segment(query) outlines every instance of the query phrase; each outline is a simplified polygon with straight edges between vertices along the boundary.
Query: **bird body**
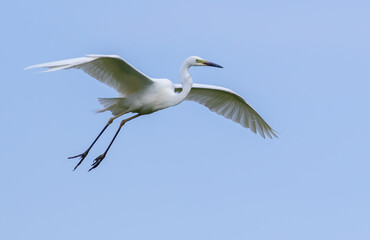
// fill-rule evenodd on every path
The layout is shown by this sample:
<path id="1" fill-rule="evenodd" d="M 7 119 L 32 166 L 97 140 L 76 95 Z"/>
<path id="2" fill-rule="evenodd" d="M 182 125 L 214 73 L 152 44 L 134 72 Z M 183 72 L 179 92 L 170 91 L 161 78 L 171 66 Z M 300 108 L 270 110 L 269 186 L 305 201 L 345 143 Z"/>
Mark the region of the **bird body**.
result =
<path id="1" fill-rule="evenodd" d="M 162 109 L 167 108 L 174 105 L 175 101 L 175 95 L 174 86 L 170 80 L 166 79 L 152 79 L 153 81 L 149 88 L 144 88 L 137 91 L 124 96 L 117 98 L 109 98 L 99 99 L 100 103 L 103 103 L 104 107 L 103 109 L 99 110 L 99 112 L 107 111 L 107 110 L 111 111 L 113 115 L 117 115 L 124 111 L 125 111 L 143 114 L 149 114 Z"/>
<path id="2" fill-rule="evenodd" d="M 249 128 L 255 133 L 259 133 L 264 139 L 266 135 L 271 138 L 277 136 L 275 132 L 251 106 L 240 96 L 229 89 L 212 85 L 194 84 L 188 69 L 192 66 L 211 66 L 221 68 L 221 66 L 205 60 L 199 57 L 193 56 L 186 59 L 181 66 L 180 71 L 180 84 L 173 84 L 169 79 L 159 79 L 151 78 L 142 73 L 118 56 L 114 55 L 89 55 L 82 57 L 40 64 L 31 66 L 25 69 L 40 67 L 49 69 L 46 72 L 74 68 L 82 70 L 94 78 L 102 82 L 115 89 L 120 95 L 115 98 L 99 98 L 99 102 L 103 105 L 103 109 L 98 112 L 111 111 L 113 116 L 91 145 L 84 153 L 70 158 L 80 157 L 81 159 L 75 168 L 79 166 L 97 140 L 114 119 L 131 112 L 137 114 L 122 121 L 119 128 L 107 149 L 104 153 L 94 160 L 93 166 L 90 170 L 96 168 L 104 158 L 109 149 L 119 132 L 121 128 L 126 122 L 142 115 L 149 114 L 170 107 L 177 105 L 185 100 L 195 101 L 205 106 L 211 110 L 242 125 L 244 127 Z"/>
<path id="3" fill-rule="evenodd" d="M 176 105 L 184 100 L 180 98 L 179 94 L 175 93 L 175 86 L 170 80 L 166 79 L 152 79 L 153 83 L 150 89 L 144 89 L 132 94 L 126 97 L 132 99 L 139 99 L 138 109 L 133 109 L 133 112 L 135 112 L 143 114 L 147 114 Z"/>

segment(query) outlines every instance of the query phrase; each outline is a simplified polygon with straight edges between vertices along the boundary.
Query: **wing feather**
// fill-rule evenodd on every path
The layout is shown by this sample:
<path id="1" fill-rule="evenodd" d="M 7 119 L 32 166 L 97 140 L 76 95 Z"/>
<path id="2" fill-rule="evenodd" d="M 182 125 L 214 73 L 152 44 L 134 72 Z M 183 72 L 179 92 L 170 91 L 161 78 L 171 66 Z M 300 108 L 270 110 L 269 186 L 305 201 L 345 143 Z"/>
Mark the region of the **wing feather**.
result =
<path id="1" fill-rule="evenodd" d="M 194 101 L 199 103 L 207 107 L 212 111 L 217 113 L 233 121 L 242 125 L 243 127 L 250 128 L 252 132 L 256 133 L 258 132 L 264 139 L 267 135 L 270 138 L 277 137 L 276 131 L 270 127 L 258 113 L 240 96 L 234 92 L 229 89 L 221 87 L 209 85 L 199 84 L 194 84 L 186 100 Z M 176 91 L 178 92 L 182 91 L 181 85 L 176 84 Z"/>
<path id="2" fill-rule="evenodd" d="M 114 55 L 88 55 L 85 57 L 75 58 L 47 63 L 39 64 L 28 67 L 25 69 L 36 68 L 48 68 L 46 72 L 72 68 L 81 69 L 89 75 L 115 89 L 122 95 L 127 95 L 152 84 L 153 82 L 151 79 L 142 73 L 118 56 Z"/>

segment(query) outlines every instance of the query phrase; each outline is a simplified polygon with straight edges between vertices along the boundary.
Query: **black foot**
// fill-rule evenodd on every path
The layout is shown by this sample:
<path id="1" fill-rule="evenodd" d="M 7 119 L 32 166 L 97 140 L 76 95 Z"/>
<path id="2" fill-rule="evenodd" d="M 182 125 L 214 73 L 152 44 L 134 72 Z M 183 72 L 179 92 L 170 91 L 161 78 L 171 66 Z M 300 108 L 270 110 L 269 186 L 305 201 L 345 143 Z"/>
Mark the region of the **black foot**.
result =
<path id="1" fill-rule="evenodd" d="M 105 157 L 105 153 L 103 154 L 102 154 L 96 158 L 93 162 L 92 166 L 89 170 L 89 172 L 99 166 L 99 165 Z"/>
<path id="2" fill-rule="evenodd" d="M 80 157 L 81 158 L 80 160 L 73 170 L 73 171 L 77 169 L 76 168 L 80 165 L 87 155 L 89 151 L 88 150 L 83 153 L 75 156 L 69 157 L 67 158 L 70 159 L 76 158 Z"/>

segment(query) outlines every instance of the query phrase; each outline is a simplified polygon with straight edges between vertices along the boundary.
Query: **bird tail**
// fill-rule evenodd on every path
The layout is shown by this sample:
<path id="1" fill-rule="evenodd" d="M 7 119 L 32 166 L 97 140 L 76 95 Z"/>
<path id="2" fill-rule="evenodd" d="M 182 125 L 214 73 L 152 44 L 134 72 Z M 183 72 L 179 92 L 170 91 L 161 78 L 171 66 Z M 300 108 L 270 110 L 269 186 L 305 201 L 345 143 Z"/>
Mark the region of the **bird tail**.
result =
<path id="1" fill-rule="evenodd" d="M 128 109 L 129 108 L 125 106 L 125 98 L 98 98 L 99 103 L 105 108 L 96 111 L 99 113 L 106 111 L 111 111 L 113 115 L 117 115 L 127 111 Z"/>

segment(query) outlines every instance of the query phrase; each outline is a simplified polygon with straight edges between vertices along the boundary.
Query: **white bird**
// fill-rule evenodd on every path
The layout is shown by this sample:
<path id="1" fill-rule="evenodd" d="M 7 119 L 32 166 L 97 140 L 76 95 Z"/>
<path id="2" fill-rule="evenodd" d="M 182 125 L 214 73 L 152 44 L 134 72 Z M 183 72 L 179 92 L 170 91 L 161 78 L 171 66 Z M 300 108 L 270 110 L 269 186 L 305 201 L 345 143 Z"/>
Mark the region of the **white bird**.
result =
<path id="1" fill-rule="evenodd" d="M 110 111 L 113 115 L 103 129 L 85 152 L 69 158 L 76 158 L 80 157 L 80 162 L 75 166 L 74 170 L 80 165 L 98 139 L 110 124 L 117 118 L 127 113 L 135 113 L 137 114 L 123 120 L 105 152 L 95 159 L 89 171 L 97 167 L 105 157 L 108 151 L 118 134 L 123 125 L 127 122 L 142 115 L 149 114 L 157 111 L 163 109 L 177 105 L 185 100 L 195 101 L 205 106 L 211 110 L 241 125 L 246 128 L 250 128 L 255 133 L 259 133 L 264 139 L 266 134 L 269 138 L 277 137 L 276 133 L 250 105 L 240 96 L 229 89 L 216 86 L 200 84 L 194 84 L 188 69 L 192 66 L 209 66 L 221 68 L 223 67 L 196 56 L 188 57 L 183 63 L 180 69 L 180 78 L 181 84 L 173 84 L 169 79 L 159 79 L 151 78 L 142 73 L 118 56 L 114 55 L 86 55 L 85 57 L 75 58 L 29 66 L 25 70 L 32 68 L 49 68 L 45 72 L 74 68 L 81 69 L 92 77 L 113 88 L 119 93 L 119 97 L 115 98 L 99 98 L 99 102 L 105 107 L 98 112 Z"/>

